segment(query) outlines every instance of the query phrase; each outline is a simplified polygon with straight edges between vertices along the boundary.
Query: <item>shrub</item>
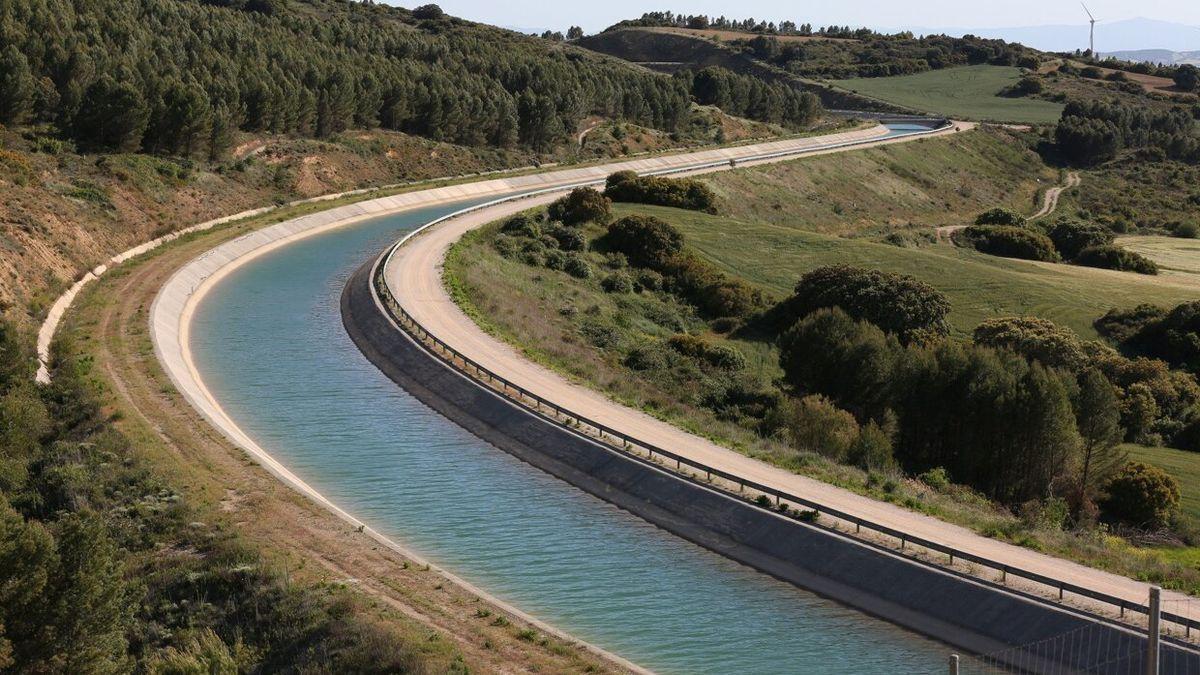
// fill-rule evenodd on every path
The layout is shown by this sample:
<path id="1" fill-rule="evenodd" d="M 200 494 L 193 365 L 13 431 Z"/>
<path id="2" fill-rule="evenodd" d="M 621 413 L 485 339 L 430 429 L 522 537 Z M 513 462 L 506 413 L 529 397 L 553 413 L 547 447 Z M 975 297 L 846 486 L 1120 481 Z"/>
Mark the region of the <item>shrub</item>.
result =
<path id="1" fill-rule="evenodd" d="M 579 331 L 588 342 L 594 346 L 601 348 L 609 348 L 616 347 L 622 341 L 622 335 L 619 329 L 606 321 L 595 318 L 587 318 L 580 324 Z"/>
<path id="2" fill-rule="evenodd" d="M 607 275 L 601 282 L 601 287 L 605 292 L 614 293 L 628 293 L 632 292 L 634 287 L 633 282 L 628 274 L 619 271 Z"/>
<path id="3" fill-rule="evenodd" d="M 1127 342 L 1149 325 L 1165 317 L 1169 310 L 1152 304 L 1141 304 L 1130 310 L 1111 309 L 1095 321 L 1093 325 L 1100 334 L 1111 339 L 1120 345 Z"/>
<path id="4" fill-rule="evenodd" d="M 564 263 L 563 270 L 575 278 L 586 279 L 592 277 L 592 270 L 589 264 L 581 257 L 577 254 L 573 253 L 567 253 Z"/>
<path id="5" fill-rule="evenodd" d="M 618 252 L 610 252 L 604 255 L 603 266 L 609 269 L 616 270 L 622 270 L 629 267 L 629 262 L 628 258 L 625 254 Z"/>
<path id="6" fill-rule="evenodd" d="M 640 291 L 656 292 L 663 290 L 664 280 L 663 275 L 653 270 L 645 269 L 639 269 L 635 271 L 635 290 Z"/>
<path id="7" fill-rule="evenodd" d="M 761 291 L 736 278 L 726 278 L 720 281 L 707 285 L 697 297 L 697 307 L 706 316 L 723 317 L 745 317 L 755 312 L 766 303 Z"/>
<path id="8" fill-rule="evenodd" d="M 1152 306 L 1141 306 L 1134 310 L 1134 317 L 1125 319 L 1127 323 L 1140 322 L 1141 327 L 1122 344 L 1140 353 L 1164 360 L 1173 366 L 1200 374 L 1200 301 L 1184 302 L 1155 319 L 1155 313 L 1163 310 Z M 1105 320 L 1113 311 L 1100 319 Z"/>
<path id="9" fill-rule="evenodd" d="M 859 434 L 859 427 L 853 415 L 835 405 L 827 398 L 821 395 L 810 395 L 797 400 L 792 400 L 785 404 L 784 421 L 786 432 L 793 447 L 800 451 L 814 452 L 838 461 L 845 459 L 848 451 Z"/>
<path id="10" fill-rule="evenodd" d="M 979 214 L 975 220 L 975 225 L 999 225 L 1022 226 L 1026 224 L 1026 218 L 1023 216 L 1009 209 L 998 207 Z"/>
<path id="11" fill-rule="evenodd" d="M 1014 226 L 974 225 L 963 230 L 963 236 L 975 249 L 987 254 L 1005 257 L 1058 263 L 1061 259 L 1051 240 L 1044 235 Z"/>
<path id="12" fill-rule="evenodd" d="M 1138 253 L 1127 250 L 1115 245 L 1100 245 L 1089 247 L 1080 252 L 1073 262 L 1077 264 L 1084 266 L 1122 271 L 1128 271 L 1141 274 L 1156 275 L 1159 271 L 1158 267 L 1154 262 Z"/>
<path id="13" fill-rule="evenodd" d="M 660 176 L 639 176 L 630 170 L 611 174 L 606 181 L 605 195 L 614 201 L 619 202 L 641 203 L 716 213 L 716 195 L 704 184 L 692 179 L 676 179 Z"/>
<path id="14" fill-rule="evenodd" d="M 795 320 L 821 308 L 839 307 L 853 318 L 867 321 L 907 341 L 926 331 L 940 336 L 950 334 L 946 318 L 950 309 L 950 303 L 943 294 L 929 285 L 910 276 L 842 265 L 817 268 L 805 274 L 796 285 L 794 295 L 782 303 L 773 311 L 782 326 L 790 326 Z"/>
<path id="15" fill-rule="evenodd" d="M 1151 528 L 1161 528 L 1168 524 L 1173 511 L 1177 508 L 1180 498 L 1180 490 L 1177 481 L 1163 470 L 1140 462 L 1129 462 L 1110 479 L 1105 488 L 1105 494 L 1100 503 L 1103 514 L 1109 518 L 1138 527 Z"/>
<path id="16" fill-rule="evenodd" d="M 513 216 L 503 223 L 501 227 L 501 233 L 509 235 L 536 238 L 541 235 L 540 229 L 538 224 L 530 215 L 522 213 Z"/>
<path id="17" fill-rule="evenodd" d="M 623 361 L 624 365 L 632 370 L 643 371 L 659 370 L 667 367 L 668 363 L 667 355 L 661 346 L 657 343 L 637 345 L 629 351 Z"/>
<path id="18" fill-rule="evenodd" d="M 1107 228 L 1100 225 L 1068 220 L 1062 220 L 1049 229 L 1048 236 L 1064 259 L 1073 259 L 1084 249 L 1094 246 L 1110 245 L 1114 239 L 1114 234 Z"/>
<path id="19" fill-rule="evenodd" d="M 493 241 L 494 248 L 504 257 L 511 259 L 516 257 L 520 250 L 516 242 L 508 238 L 498 238 Z"/>
<path id="20" fill-rule="evenodd" d="M 683 236 L 676 228 L 666 222 L 652 216 L 630 215 L 611 224 L 605 237 L 605 243 L 614 250 L 625 254 L 631 263 L 637 266 L 658 269 L 665 267 L 668 261 L 679 254 L 683 247 Z"/>
<path id="21" fill-rule="evenodd" d="M 950 485 L 951 481 L 945 468 L 938 466 L 930 469 L 918 475 L 917 479 L 921 482 L 934 489 L 940 491 L 946 490 Z"/>
<path id="22" fill-rule="evenodd" d="M 549 233 L 557 242 L 559 248 L 564 251 L 583 251 L 586 247 L 586 240 L 583 234 L 577 230 L 569 227 L 560 226 L 556 226 L 551 229 Z"/>
<path id="23" fill-rule="evenodd" d="M 568 225 L 576 225 L 588 222 L 595 222 L 599 224 L 606 224 L 611 218 L 611 200 L 594 189 L 589 187 L 580 187 L 573 190 L 567 195 L 553 202 L 548 206 L 547 213 L 552 220 L 556 220 Z"/>
<path id="24" fill-rule="evenodd" d="M 560 271 L 564 269 L 566 261 L 566 255 L 562 252 L 558 250 L 551 250 L 546 253 L 544 262 L 545 266 L 549 269 Z"/>
<path id="25" fill-rule="evenodd" d="M 737 349 L 727 345 L 714 344 L 700 337 L 688 334 L 678 334 L 669 338 L 667 343 L 673 350 L 682 355 L 699 360 L 711 366 L 724 370 L 742 370 L 746 364 L 745 356 Z"/>
<path id="26" fill-rule="evenodd" d="M 890 436 L 885 430 L 873 421 L 869 422 L 861 428 L 858 435 L 848 448 L 846 458 L 848 462 L 866 471 L 893 470 L 896 465 L 893 453 L 893 448 Z"/>
<path id="27" fill-rule="evenodd" d="M 1040 78 L 1032 76 L 1026 76 L 1021 78 L 1018 82 L 1003 89 L 1000 93 L 1001 96 L 1012 97 L 1023 97 L 1042 93 L 1044 86 Z"/>
<path id="28" fill-rule="evenodd" d="M 1173 236 L 1183 238 L 1195 238 L 1200 237 L 1200 225 L 1194 222 L 1189 221 L 1179 223 L 1172 231 Z"/>

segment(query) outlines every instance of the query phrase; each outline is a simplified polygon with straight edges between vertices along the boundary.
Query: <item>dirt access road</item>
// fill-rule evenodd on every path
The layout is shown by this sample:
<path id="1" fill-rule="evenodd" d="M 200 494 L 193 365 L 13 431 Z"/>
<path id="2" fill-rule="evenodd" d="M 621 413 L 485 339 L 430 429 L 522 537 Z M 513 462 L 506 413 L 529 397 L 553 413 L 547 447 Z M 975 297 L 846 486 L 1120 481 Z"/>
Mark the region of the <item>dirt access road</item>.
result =
<path id="1" fill-rule="evenodd" d="M 466 232 L 515 213 L 552 200 L 554 195 L 496 205 L 446 221 L 414 237 L 394 254 L 384 272 L 387 285 L 400 304 L 427 330 L 488 369 L 543 398 L 645 442 L 674 451 L 693 460 L 814 501 L 876 523 L 986 558 L 1141 604 L 1147 602 L 1150 585 L 978 535 L 968 529 L 795 474 L 738 453 L 614 401 L 594 389 L 570 381 L 558 374 L 527 359 L 510 345 L 484 332 L 453 300 L 442 282 L 442 265 L 449 247 Z M 1186 596 L 1164 592 L 1170 600 L 1183 600 Z"/>
<path id="2" fill-rule="evenodd" d="M 1049 188 L 1043 195 L 1042 205 L 1039 210 L 1028 218 L 1028 220 L 1035 220 L 1049 215 L 1057 209 L 1060 197 L 1064 190 L 1077 187 L 1082 180 L 1077 172 L 1069 172 L 1063 184 Z M 949 241 L 953 234 L 966 228 L 966 225 L 949 225 L 935 228 L 937 242 Z"/>

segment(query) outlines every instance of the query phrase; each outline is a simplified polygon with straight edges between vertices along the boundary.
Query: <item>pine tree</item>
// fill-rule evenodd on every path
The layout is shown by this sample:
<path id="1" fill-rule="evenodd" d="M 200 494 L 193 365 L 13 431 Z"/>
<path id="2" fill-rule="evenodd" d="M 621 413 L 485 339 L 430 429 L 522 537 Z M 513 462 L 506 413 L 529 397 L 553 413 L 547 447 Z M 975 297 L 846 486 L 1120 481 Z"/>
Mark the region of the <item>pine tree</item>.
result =
<path id="1" fill-rule="evenodd" d="M 36 91 L 36 84 L 27 60 L 17 49 L 15 45 L 10 44 L 0 55 L 0 123 L 15 125 L 23 123 L 34 110 Z"/>
<path id="2" fill-rule="evenodd" d="M 1083 440 L 1083 454 L 1079 471 L 1078 496 L 1081 505 L 1083 500 L 1093 498 L 1098 488 L 1105 483 L 1115 470 L 1125 463 L 1128 455 L 1118 447 L 1125 433 L 1120 425 L 1121 411 L 1120 402 L 1116 390 L 1100 371 L 1090 368 L 1078 377 L 1079 391 L 1075 405 L 1078 431 Z"/>

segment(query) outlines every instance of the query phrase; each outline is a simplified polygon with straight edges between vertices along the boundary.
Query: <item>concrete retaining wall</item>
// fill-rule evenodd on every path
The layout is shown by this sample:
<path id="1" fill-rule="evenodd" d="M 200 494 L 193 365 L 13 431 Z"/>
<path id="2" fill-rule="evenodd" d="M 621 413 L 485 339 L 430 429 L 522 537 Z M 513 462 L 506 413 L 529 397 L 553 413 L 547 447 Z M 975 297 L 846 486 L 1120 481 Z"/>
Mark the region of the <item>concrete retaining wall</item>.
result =
<path id="1" fill-rule="evenodd" d="M 342 294 L 342 319 L 355 344 L 378 368 L 424 403 L 491 444 L 547 472 L 694 543 L 809 590 L 970 652 L 984 654 L 1081 630 L 1096 638 L 1061 654 L 1062 644 L 1052 643 L 1015 655 L 1034 670 L 1065 667 L 1104 673 L 1129 672 L 1129 661 L 1106 662 L 1141 649 L 1142 636 L 1086 615 L 1025 597 L 995 586 L 912 561 L 818 527 L 783 516 L 623 454 L 534 414 L 451 368 L 411 339 L 385 312 L 370 287 L 372 260 L 353 275 Z M 1163 672 L 1200 671 L 1200 655 L 1164 645 Z M 1055 663 L 1038 660 L 1053 656 Z"/>

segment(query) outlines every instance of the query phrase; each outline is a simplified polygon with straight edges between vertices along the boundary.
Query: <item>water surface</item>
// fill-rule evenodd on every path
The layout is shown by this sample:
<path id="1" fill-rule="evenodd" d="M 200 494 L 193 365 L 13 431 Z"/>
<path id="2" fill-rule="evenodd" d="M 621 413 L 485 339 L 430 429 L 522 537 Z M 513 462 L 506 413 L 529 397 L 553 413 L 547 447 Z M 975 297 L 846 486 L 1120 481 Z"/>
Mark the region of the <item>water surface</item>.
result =
<path id="1" fill-rule="evenodd" d="M 203 300 L 195 316 L 192 344 L 199 372 L 233 419 L 264 448 L 324 495 L 383 533 L 516 606 L 579 637 L 653 669 L 668 673 L 941 672 L 948 648 L 763 575 L 682 540 L 531 467 L 480 440 L 424 406 L 377 371 L 358 351 L 341 326 L 338 297 L 350 272 L 407 230 L 466 204 L 455 204 L 381 218 L 324 233 L 268 253 L 228 276 Z"/>

